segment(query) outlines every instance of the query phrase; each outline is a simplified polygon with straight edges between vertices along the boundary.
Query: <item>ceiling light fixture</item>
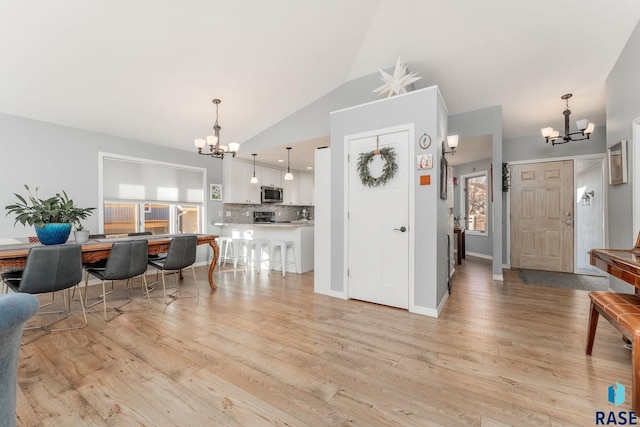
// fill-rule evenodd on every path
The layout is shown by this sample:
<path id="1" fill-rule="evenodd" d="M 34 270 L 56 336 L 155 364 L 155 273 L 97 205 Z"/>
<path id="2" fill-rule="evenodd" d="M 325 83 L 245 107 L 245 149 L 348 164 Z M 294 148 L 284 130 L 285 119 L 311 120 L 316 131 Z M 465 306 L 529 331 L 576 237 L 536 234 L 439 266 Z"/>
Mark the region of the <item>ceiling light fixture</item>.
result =
<path id="1" fill-rule="evenodd" d="M 252 153 L 253 159 L 253 175 L 249 182 L 252 184 L 257 184 L 258 182 L 258 180 L 256 176 L 255 167 L 255 160 L 257 155 L 256 153 Z"/>
<path id="2" fill-rule="evenodd" d="M 291 172 L 290 171 L 290 153 L 291 147 L 287 147 L 287 153 L 288 157 L 287 162 L 287 172 L 284 177 L 284 180 L 291 181 L 289 180 L 293 180 L 293 176 Z"/>
<path id="3" fill-rule="evenodd" d="M 454 155 L 459 141 L 459 136 L 457 135 L 451 135 L 446 137 L 446 144 L 444 139 L 442 142 L 442 151 L 443 157 L 448 154 Z M 450 151 L 445 150 L 447 147 L 451 149 Z"/>
<path id="4" fill-rule="evenodd" d="M 578 141 L 588 139 L 590 135 L 593 131 L 595 126 L 594 123 L 590 122 L 586 119 L 577 120 L 576 123 L 579 131 L 573 132 L 569 132 L 570 128 L 569 124 L 571 112 L 569 108 L 568 101 L 573 95 L 570 93 L 562 96 L 561 99 L 566 100 L 566 106 L 564 112 L 563 110 L 565 132 L 564 136 L 559 136 L 559 131 L 555 130 L 551 127 L 546 127 L 541 129 L 541 132 L 547 143 L 551 141 L 553 145 L 565 144 L 571 141 Z M 582 137 L 574 137 L 574 135 L 579 135 Z M 557 141 L 560 137 L 562 141 Z"/>
<path id="5" fill-rule="evenodd" d="M 221 99 L 213 99 L 213 102 L 216 106 L 216 120 L 214 126 L 214 135 L 210 135 L 206 137 L 206 140 L 201 138 L 195 139 L 194 143 L 198 151 L 198 154 L 211 156 L 211 157 L 223 159 L 225 154 L 231 154 L 234 158 L 239 148 L 239 144 L 234 142 L 230 143 L 229 146 L 223 145 L 220 144 L 220 132 L 221 128 L 218 123 L 218 107 L 221 102 Z M 209 152 L 204 152 L 202 151 L 207 143 L 209 146 Z"/>

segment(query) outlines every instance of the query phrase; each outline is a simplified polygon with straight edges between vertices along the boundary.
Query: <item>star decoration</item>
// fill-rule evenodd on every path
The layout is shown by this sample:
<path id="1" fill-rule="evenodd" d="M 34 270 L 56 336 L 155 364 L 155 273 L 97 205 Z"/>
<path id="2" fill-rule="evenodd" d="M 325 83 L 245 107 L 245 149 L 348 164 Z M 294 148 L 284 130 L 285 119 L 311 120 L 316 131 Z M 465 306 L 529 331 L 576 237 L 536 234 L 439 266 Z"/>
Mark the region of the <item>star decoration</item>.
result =
<path id="1" fill-rule="evenodd" d="M 401 58 L 398 57 L 393 76 L 390 75 L 382 70 L 378 70 L 382 75 L 382 80 L 385 84 L 374 90 L 373 92 L 378 94 L 378 96 L 383 95 L 388 92 L 387 97 L 389 97 L 403 93 L 406 93 L 406 86 L 407 86 L 422 78 L 417 76 L 417 72 L 406 74 L 408 65 L 402 62 Z"/>

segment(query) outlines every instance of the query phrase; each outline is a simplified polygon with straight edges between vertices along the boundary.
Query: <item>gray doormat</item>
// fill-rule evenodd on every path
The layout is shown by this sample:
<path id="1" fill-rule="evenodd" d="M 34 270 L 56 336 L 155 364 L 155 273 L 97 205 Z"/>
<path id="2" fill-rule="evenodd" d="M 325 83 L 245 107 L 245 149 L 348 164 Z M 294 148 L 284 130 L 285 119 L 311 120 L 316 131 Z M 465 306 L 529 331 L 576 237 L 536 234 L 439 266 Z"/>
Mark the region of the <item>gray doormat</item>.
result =
<path id="1" fill-rule="evenodd" d="M 608 290 L 609 282 L 608 278 L 596 276 L 582 275 L 578 275 L 567 273 L 552 272 L 533 270 L 529 270 L 519 269 L 518 274 L 523 283 L 548 286 L 584 290 L 590 291 L 597 290 Z"/>

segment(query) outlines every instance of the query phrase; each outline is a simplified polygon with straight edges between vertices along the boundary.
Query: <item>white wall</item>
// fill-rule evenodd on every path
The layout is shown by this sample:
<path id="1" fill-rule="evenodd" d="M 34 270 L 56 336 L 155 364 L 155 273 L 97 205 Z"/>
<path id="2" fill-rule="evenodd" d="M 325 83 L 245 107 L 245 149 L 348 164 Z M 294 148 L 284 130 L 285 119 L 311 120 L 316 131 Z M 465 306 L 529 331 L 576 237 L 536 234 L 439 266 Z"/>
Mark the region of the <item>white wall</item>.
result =
<path id="1" fill-rule="evenodd" d="M 465 137 L 481 135 L 492 135 L 492 162 L 494 166 L 494 176 L 492 189 L 494 194 L 492 210 L 493 214 L 492 223 L 493 236 L 492 241 L 492 252 L 493 256 L 492 271 L 494 280 L 502 280 L 503 256 L 505 260 L 507 255 L 503 253 L 503 209 L 504 197 L 501 192 L 502 182 L 499 178 L 501 171 L 503 145 L 502 140 L 502 110 L 500 106 L 495 106 L 449 117 L 449 134 L 457 134 L 461 137 Z"/>
<path id="2" fill-rule="evenodd" d="M 489 220 L 487 227 L 487 235 L 476 235 L 465 232 L 465 249 L 467 253 L 483 255 L 491 259 L 493 256 L 493 239 L 494 235 L 493 226 L 493 203 L 489 202 L 487 208 L 487 213 Z M 454 187 L 454 211 L 456 214 L 461 213 L 464 219 L 465 213 L 461 212 L 462 206 L 461 191 L 463 194 L 463 181 L 459 178 L 463 175 L 482 171 L 486 171 L 489 177 L 492 159 L 488 158 L 464 164 L 455 166 L 454 170 L 458 180 L 458 185 Z M 494 167 L 494 180 L 498 178 L 497 173 L 499 173 Z M 491 200 L 491 195 L 489 195 L 489 201 Z M 461 221 L 462 225 L 465 222 Z"/>
<path id="3" fill-rule="evenodd" d="M 14 193 L 25 194 L 24 184 L 40 188 L 39 192 L 41 196 L 48 196 L 64 190 L 80 207 L 98 207 L 98 155 L 100 151 L 141 158 L 206 168 L 208 182 L 222 183 L 221 160 L 198 155 L 193 151 L 184 151 L 82 130 L 0 113 L 0 144 L 2 156 L 2 166 L 0 170 L 0 208 L 16 201 Z M 17 224 L 14 228 L 14 218 L 5 216 L 4 212 L 0 217 L 0 237 L 26 237 L 34 234 L 32 228 Z M 219 221 L 218 212 L 222 210 L 222 203 L 206 201 L 206 220 L 208 233 L 218 234 L 217 227 L 210 225 Z M 95 213 L 86 222 L 87 229 L 98 231 L 98 217 Z M 191 148 L 191 144 L 185 142 L 185 147 Z"/>
<path id="4" fill-rule="evenodd" d="M 246 141 L 242 145 L 242 150 L 247 152 L 263 150 L 271 146 L 278 146 L 288 143 L 294 143 L 314 138 L 328 136 L 330 129 L 330 112 L 379 99 L 372 90 L 381 85 L 380 73 L 376 72 L 344 83 L 332 91 L 296 111 L 282 120 Z M 407 88 L 408 92 L 413 89 L 413 84 Z M 386 72 L 393 73 L 393 69 Z"/>
<path id="5" fill-rule="evenodd" d="M 583 205 L 579 193 L 576 200 L 575 225 L 576 240 L 575 253 L 576 260 L 575 269 L 577 273 L 600 274 L 604 273 L 590 264 L 590 256 L 588 252 L 592 249 L 605 247 L 603 233 L 596 232 L 603 229 L 603 215 L 605 207 L 605 195 L 602 187 L 607 184 L 603 182 L 604 174 L 604 167 L 602 159 L 580 159 L 575 162 L 576 170 L 580 170 L 576 175 L 576 188 L 585 192 L 594 192 L 594 196 L 590 198 L 589 205 Z"/>
<path id="6" fill-rule="evenodd" d="M 640 147 L 633 146 L 632 121 L 640 116 L 640 22 L 633 32 L 610 73 L 606 81 L 607 148 L 623 139 L 631 142 L 628 146 L 628 159 L 640 158 L 638 151 Z M 640 183 L 630 181 L 629 183 L 609 187 L 608 193 L 609 197 L 608 209 L 609 221 L 609 247 L 616 248 L 629 248 L 634 246 L 639 230 L 633 230 L 633 216 L 640 216 L 640 211 L 633 209 L 633 187 Z M 610 283 L 611 288 L 618 291 L 631 291 L 633 287 L 615 278 L 611 278 Z M 630 175 L 635 181 L 638 177 L 637 164 L 630 160 L 628 164 Z"/>
<path id="7" fill-rule="evenodd" d="M 327 295 L 331 294 L 331 263 L 329 262 L 331 250 L 331 176 L 330 172 L 331 164 L 331 148 L 326 148 L 315 151 L 314 208 L 314 227 L 315 235 L 314 242 L 315 246 L 314 251 L 314 292 Z"/>
<path id="8" fill-rule="evenodd" d="M 413 274 L 415 278 L 414 297 L 415 311 L 436 316 L 438 306 L 447 293 L 447 241 L 446 232 L 448 213 L 446 201 L 439 199 L 440 142 L 447 133 L 447 110 L 436 86 L 340 111 L 331 114 L 331 195 L 332 199 L 331 218 L 332 229 L 331 272 L 331 292 L 344 293 L 343 274 L 345 270 L 344 225 L 345 211 L 344 200 L 346 179 L 344 175 L 344 140 L 345 136 L 378 129 L 409 124 L 414 124 L 415 140 L 410 143 L 411 159 L 415 159 L 415 149 L 418 137 L 427 131 L 433 141 L 427 152 L 433 155 L 433 169 L 419 171 L 412 165 L 412 175 L 414 182 L 414 210 L 415 222 L 413 231 L 415 244 Z M 431 174 L 431 185 L 419 186 L 419 175 Z"/>

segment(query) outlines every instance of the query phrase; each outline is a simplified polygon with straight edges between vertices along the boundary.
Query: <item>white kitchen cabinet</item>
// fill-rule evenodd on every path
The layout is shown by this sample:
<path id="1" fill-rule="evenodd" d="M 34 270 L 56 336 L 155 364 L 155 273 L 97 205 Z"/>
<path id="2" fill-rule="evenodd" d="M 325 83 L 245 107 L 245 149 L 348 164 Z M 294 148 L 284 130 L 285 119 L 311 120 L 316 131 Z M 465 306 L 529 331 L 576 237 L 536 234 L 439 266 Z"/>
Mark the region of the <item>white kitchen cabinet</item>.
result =
<path id="1" fill-rule="evenodd" d="M 299 174 L 293 173 L 293 180 L 288 181 L 284 180 L 285 170 L 282 173 L 283 203 L 281 204 L 288 205 L 297 205 L 299 200 Z"/>
<path id="2" fill-rule="evenodd" d="M 301 205 L 313 205 L 314 197 L 314 176 L 311 174 L 302 173 L 298 175 L 300 177 L 299 181 L 298 202 Z"/>
<path id="3" fill-rule="evenodd" d="M 260 167 L 261 171 L 260 170 L 259 185 L 261 186 L 282 187 L 281 171 L 278 169 L 266 167 L 262 166 L 264 167 Z"/>
<path id="4" fill-rule="evenodd" d="M 304 173 L 292 173 L 294 179 L 291 181 L 284 180 L 284 176 L 285 172 L 283 172 L 283 204 L 288 205 L 309 206 L 313 204 L 313 188 L 314 184 L 313 179 L 313 175 Z"/>
<path id="5" fill-rule="evenodd" d="M 230 203 L 253 204 L 260 204 L 260 184 L 251 184 L 250 180 L 253 175 L 253 164 L 243 162 L 232 159 L 223 159 L 224 163 L 223 168 L 223 203 Z"/>

